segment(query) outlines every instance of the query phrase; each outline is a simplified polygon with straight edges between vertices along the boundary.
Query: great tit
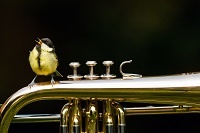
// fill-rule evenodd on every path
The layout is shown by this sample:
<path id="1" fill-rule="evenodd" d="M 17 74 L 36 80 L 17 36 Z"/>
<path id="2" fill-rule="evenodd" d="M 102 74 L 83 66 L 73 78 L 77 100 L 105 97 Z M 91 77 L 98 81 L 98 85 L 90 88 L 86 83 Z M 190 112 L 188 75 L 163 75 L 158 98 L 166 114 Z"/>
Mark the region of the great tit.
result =
<path id="1" fill-rule="evenodd" d="M 35 79 L 36 79 L 38 75 L 44 75 L 46 76 L 51 75 L 51 84 L 53 85 L 55 82 L 53 78 L 55 76 L 59 76 L 64 77 L 56 70 L 58 66 L 58 61 L 57 56 L 55 52 L 55 48 L 52 42 L 49 38 L 45 38 L 39 39 L 38 37 L 38 40 L 35 40 L 37 43 L 35 47 L 34 47 L 32 51 L 30 51 L 29 60 L 30 65 L 32 69 L 36 74 L 36 75 L 32 81 L 29 85 L 31 88 L 35 83 Z"/>

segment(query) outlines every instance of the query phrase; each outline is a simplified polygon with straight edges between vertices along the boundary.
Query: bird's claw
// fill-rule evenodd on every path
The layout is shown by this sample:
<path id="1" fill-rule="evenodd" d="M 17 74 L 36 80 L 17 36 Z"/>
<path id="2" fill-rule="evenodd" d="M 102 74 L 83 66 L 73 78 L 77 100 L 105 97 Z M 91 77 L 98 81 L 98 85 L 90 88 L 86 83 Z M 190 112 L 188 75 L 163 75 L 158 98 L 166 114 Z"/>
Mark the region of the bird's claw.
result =
<path id="1" fill-rule="evenodd" d="M 32 82 L 28 85 L 30 88 L 34 86 L 33 85 L 37 84 L 34 82 Z"/>
<path id="2" fill-rule="evenodd" d="M 34 86 L 33 85 L 37 84 L 35 82 L 36 77 L 37 79 L 37 74 L 29 85 L 28 85 L 30 88 Z"/>
<path id="3" fill-rule="evenodd" d="M 54 79 L 51 79 L 51 80 L 52 88 L 55 83 Z"/>

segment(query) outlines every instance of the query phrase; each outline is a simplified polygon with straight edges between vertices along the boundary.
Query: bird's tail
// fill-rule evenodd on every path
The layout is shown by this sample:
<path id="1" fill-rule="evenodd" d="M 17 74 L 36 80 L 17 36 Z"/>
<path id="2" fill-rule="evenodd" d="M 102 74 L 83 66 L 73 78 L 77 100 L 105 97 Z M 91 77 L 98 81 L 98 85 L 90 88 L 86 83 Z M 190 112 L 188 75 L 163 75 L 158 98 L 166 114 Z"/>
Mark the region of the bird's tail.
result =
<path id="1" fill-rule="evenodd" d="M 55 76 L 63 77 L 63 75 L 61 74 L 56 70 L 54 74 L 55 74 Z"/>

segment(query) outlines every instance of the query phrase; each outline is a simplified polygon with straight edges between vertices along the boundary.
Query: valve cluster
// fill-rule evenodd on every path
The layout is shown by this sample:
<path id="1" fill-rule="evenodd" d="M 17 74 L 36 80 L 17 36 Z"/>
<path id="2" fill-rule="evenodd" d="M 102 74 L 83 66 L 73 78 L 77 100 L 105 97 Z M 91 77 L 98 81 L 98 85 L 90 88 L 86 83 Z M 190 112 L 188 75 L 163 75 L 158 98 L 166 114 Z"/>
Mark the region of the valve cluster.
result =
<path id="1" fill-rule="evenodd" d="M 87 61 L 86 64 L 89 68 L 89 74 L 82 76 L 77 73 L 77 69 L 80 65 L 80 63 L 78 62 L 72 62 L 68 65 L 73 68 L 73 73 L 72 75 L 68 75 L 67 78 L 71 80 L 79 80 L 83 78 L 87 79 L 92 80 L 100 78 L 105 79 L 111 79 L 116 77 L 116 75 L 112 74 L 110 74 L 110 67 L 115 63 L 112 61 L 103 61 L 103 63 L 102 63 L 106 68 L 106 73 L 102 75 L 98 76 L 97 74 L 94 74 L 94 65 L 95 67 L 97 63 L 95 62 L 97 61 Z"/>

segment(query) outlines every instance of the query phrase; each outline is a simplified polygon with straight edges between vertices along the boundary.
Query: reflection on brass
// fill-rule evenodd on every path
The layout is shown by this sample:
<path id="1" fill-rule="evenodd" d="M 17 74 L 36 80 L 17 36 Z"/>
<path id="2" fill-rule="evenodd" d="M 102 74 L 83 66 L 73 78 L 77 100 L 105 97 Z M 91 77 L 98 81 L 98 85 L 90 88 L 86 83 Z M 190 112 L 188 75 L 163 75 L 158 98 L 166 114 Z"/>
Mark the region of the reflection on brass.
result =
<path id="1" fill-rule="evenodd" d="M 0 128 L 0 133 L 7 133 L 11 122 L 14 121 L 20 121 L 19 116 L 17 119 L 17 114 L 22 108 L 30 103 L 42 100 L 66 100 L 71 101 L 63 107 L 60 117 L 61 119 L 61 125 L 69 127 L 69 132 L 71 133 L 75 130 L 78 132 L 89 132 L 84 130 L 85 129 L 91 129 L 90 132 L 99 132 L 112 131 L 112 126 L 117 126 L 120 128 L 113 128 L 122 132 L 126 125 L 124 116 L 128 115 L 147 114 L 159 114 L 172 113 L 199 112 L 200 108 L 200 73 L 192 73 L 190 74 L 184 74 L 167 76 L 145 77 L 131 79 L 127 80 L 117 79 L 102 80 L 104 79 L 92 80 L 75 80 L 61 81 L 53 86 L 49 83 L 36 84 L 30 90 L 30 87 L 25 87 L 19 90 L 8 98 L 0 108 L 1 123 Z M 131 107 L 127 108 L 121 106 L 120 102 L 135 102 L 155 104 L 166 104 L 170 106 L 164 107 L 153 107 L 137 108 Z M 104 102 L 103 112 L 99 112 L 99 107 L 98 102 Z M 84 101 L 88 102 L 84 109 L 80 105 Z M 100 126 L 95 123 L 103 124 L 103 129 L 97 128 Z M 28 116 L 21 119 L 28 120 Z M 85 123 L 87 123 L 84 128 L 81 127 Z M 115 118 L 117 119 L 115 124 Z"/>
<path id="2" fill-rule="evenodd" d="M 124 133 L 126 124 L 125 121 L 125 113 L 124 109 L 118 102 L 114 102 L 112 105 L 115 109 L 117 115 L 118 121 L 117 126 L 118 124 L 118 132 L 119 132 L 122 133 L 120 132 Z"/>
<path id="3" fill-rule="evenodd" d="M 85 116 L 86 116 L 86 120 L 85 124 L 86 122 L 85 126 L 86 124 L 85 128 L 86 128 L 85 130 L 89 133 L 94 133 L 98 132 L 98 113 L 97 102 L 94 98 L 92 101 L 92 99 L 88 101 L 87 102 L 87 106 L 86 106 L 87 108 Z"/>
<path id="4" fill-rule="evenodd" d="M 70 124 L 69 128 L 69 132 L 72 133 L 78 133 L 82 131 L 82 114 L 80 105 L 80 101 L 77 99 L 75 99 L 73 100 L 72 111 L 69 117 L 70 119 L 69 126 Z"/>
<path id="5" fill-rule="evenodd" d="M 69 125 L 68 127 L 69 121 L 70 111 L 72 110 L 73 102 L 72 104 L 70 100 L 69 103 L 65 104 L 62 109 L 60 115 L 60 132 L 64 132 L 62 133 L 66 132 L 64 133 L 69 133 Z"/>

